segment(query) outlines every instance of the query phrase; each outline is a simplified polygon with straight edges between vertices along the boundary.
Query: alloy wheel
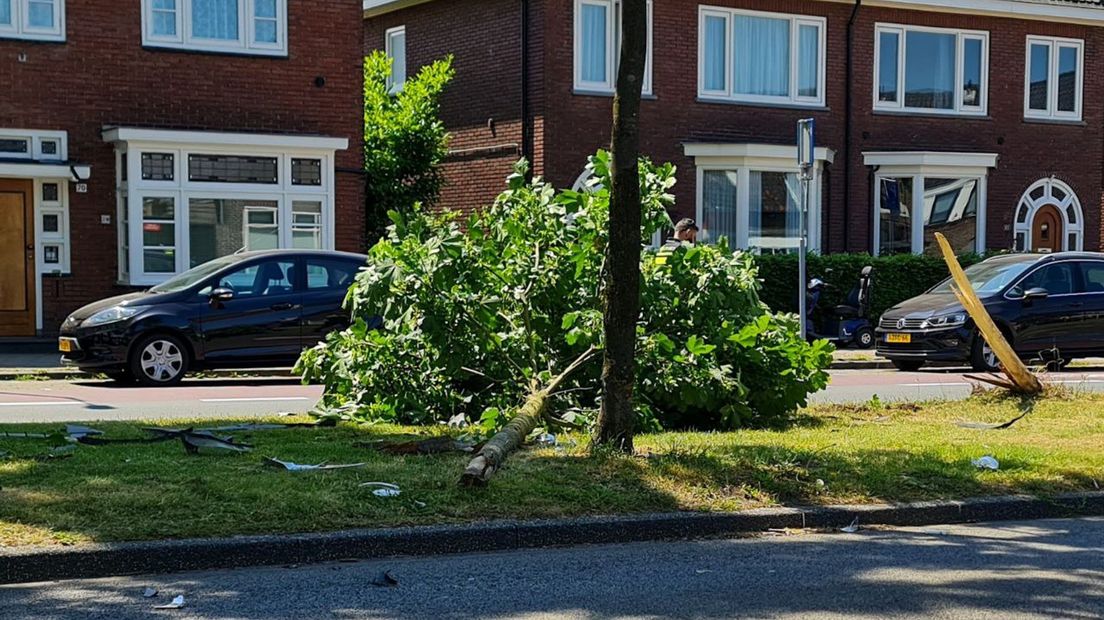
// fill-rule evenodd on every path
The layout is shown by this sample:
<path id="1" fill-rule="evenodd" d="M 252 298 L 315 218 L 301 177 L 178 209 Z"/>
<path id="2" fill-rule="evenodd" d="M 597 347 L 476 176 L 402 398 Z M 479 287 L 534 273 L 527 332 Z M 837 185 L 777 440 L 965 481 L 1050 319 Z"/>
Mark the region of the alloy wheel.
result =
<path id="1" fill-rule="evenodd" d="M 999 369 L 999 361 L 991 346 L 987 342 L 982 345 L 982 355 L 985 362 L 991 369 Z"/>
<path id="2" fill-rule="evenodd" d="M 139 361 L 141 370 L 145 376 L 154 381 L 161 383 L 170 381 L 177 377 L 183 370 L 184 364 L 184 356 L 179 347 L 171 341 L 158 339 L 151 342 L 142 350 Z"/>

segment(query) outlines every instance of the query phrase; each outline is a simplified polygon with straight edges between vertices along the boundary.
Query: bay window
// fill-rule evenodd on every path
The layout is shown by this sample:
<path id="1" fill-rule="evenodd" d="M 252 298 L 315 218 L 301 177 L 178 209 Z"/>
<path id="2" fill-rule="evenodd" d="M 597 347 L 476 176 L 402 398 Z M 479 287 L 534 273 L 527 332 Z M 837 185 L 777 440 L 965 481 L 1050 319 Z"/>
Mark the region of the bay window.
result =
<path id="1" fill-rule="evenodd" d="M 621 14 L 621 0 L 574 0 L 574 88 L 579 91 L 589 91 L 604 94 L 613 94 L 620 54 L 622 33 Z M 647 0 L 647 47 L 644 80 L 642 90 L 645 95 L 652 94 L 652 0 Z"/>
<path id="2" fill-rule="evenodd" d="M 700 98 L 755 103 L 774 103 L 808 105 L 824 105 L 825 23 L 824 18 L 738 10 L 704 6 L 699 9 L 698 93 Z"/>
<path id="3" fill-rule="evenodd" d="M 938 232 L 943 234 L 957 253 L 983 252 L 985 248 L 985 212 L 988 169 L 996 165 L 996 155 L 984 153 L 872 152 L 863 154 L 866 165 L 876 167 L 874 178 L 874 255 L 913 253 L 937 256 L 941 253 L 933 235 Z"/>
<path id="4" fill-rule="evenodd" d="M 65 41 L 64 19 L 65 15 L 65 0 L 0 0 L 0 38 L 14 38 L 32 40 Z"/>
<path id="5" fill-rule="evenodd" d="M 686 144 L 685 149 L 687 156 L 693 157 L 698 170 L 697 220 L 700 227 L 699 241 L 713 244 L 724 236 L 732 248 L 750 249 L 763 253 L 788 253 L 797 251 L 800 237 L 800 210 L 802 186 L 798 178 L 795 147 L 751 144 Z M 832 161 L 834 153 L 827 149 L 817 149 L 814 178 L 810 183 L 808 209 L 808 243 L 811 250 L 820 248 L 820 207 L 824 166 Z"/>
<path id="6" fill-rule="evenodd" d="M 876 110 L 893 110 L 948 114 L 983 115 L 987 112 L 988 68 L 988 33 L 981 31 L 964 31 L 883 24 L 877 24 L 875 37 L 874 106 Z"/>
<path id="7" fill-rule="evenodd" d="M 1025 90 L 1025 118 L 1032 118 L 1080 121 L 1082 117 L 1083 74 L 1083 40 L 1028 36 L 1027 43 Z"/>
<path id="8" fill-rule="evenodd" d="M 115 127 L 104 132 L 105 140 L 115 143 L 119 154 L 120 236 L 120 281 L 137 285 L 154 284 L 172 275 L 219 257 L 243 251 L 283 248 L 332 249 L 334 234 L 334 150 L 347 147 L 347 140 L 315 137 L 189 132 Z"/>
<path id="9" fill-rule="evenodd" d="M 287 55 L 287 0 L 143 0 L 143 44 L 147 46 L 261 55 Z"/>

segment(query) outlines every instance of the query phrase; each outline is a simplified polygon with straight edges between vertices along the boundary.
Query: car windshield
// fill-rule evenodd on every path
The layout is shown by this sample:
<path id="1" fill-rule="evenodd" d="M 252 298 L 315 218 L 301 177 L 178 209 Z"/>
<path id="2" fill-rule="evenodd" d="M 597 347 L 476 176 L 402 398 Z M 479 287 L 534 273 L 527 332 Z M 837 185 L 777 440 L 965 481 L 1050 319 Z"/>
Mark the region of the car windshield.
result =
<path id="1" fill-rule="evenodd" d="M 238 262 L 241 258 L 240 256 L 230 255 L 207 262 L 175 276 L 164 282 L 151 288 L 149 292 L 158 293 L 175 293 L 186 289 L 204 280 L 209 276 L 231 264 Z"/>
<path id="2" fill-rule="evenodd" d="M 1035 260 L 1025 260 L 995 259 L 981 262 L 965 269 L 965 274 L 969 280 L 975 292 L 979 294 L 990 294 L 999 292 L 1031 266 Z M 948 278 L 930 290 L 928 294 L 951 294 L 951 286 L 952 280 Z"/>

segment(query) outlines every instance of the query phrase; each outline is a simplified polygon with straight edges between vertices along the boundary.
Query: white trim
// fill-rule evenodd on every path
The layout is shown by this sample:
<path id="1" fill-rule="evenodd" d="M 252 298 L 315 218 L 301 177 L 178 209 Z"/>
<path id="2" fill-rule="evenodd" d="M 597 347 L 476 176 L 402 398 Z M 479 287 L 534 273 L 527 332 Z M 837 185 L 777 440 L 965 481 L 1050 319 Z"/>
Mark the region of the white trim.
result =
<path id="1" fill-rule="evenodd" d="M 187 145 L 223 145 L 243 149 L 269 147 L 320 150 L 343 150 L 348 148 L 349 139 L 321 136 L 240 133 L 153 129 L 129 127 L 105 127 L 102 132 L 104 142 L 150 142 L 182 146 Z"/>
<path id="2" fill-rule="evenodd" d="M 699 4 L 698 16 L 697 95 L 700 100 L 763 104 L 784 104 L 788 106 L 821 107 L 825 105 L 827 32 L 827 18 L 817 16 L 748 10 Z M 790 74 L 788 80 L 788 94 L 784 96 L 773 96 L 742 94 L 735 92 L 734 75 L 739 69 L 733 59 L 734 30 L 733 19 L 737 16 L 749 16 L 789 21 L 789 34 Z M 725 87 L 721 90 L 705 90 L 705 42 L 704 29 L 706 16 L 725 19 Z M 817 97 L 802 97 L 799 93 L 800 45 L 800 30 L 801 26 L 815 26 L 818 32 L 817 83 Z"/>
<path id="3" fill-rule="evenodd" d="M 388 77 L 386 87 L 389 93 L 397 93 L 402 91 L 406 80 L 408 78 L 407 71 L 409 64 L 407 60 L 406 30 L 405 25 L 386 29 L 384 36 L 384 42 L 385 54 L 391 62 L 391 73 Z M 402 35 L 403 61 L 402 74 L 404 79 L 400 82 L 396 83 L 394 79 L 395 65 L 394 45 L 393 41 L 400 34 Z"/>
<path id="4" fill-rule="evenodd" d="M 1052 176 L 1036 181 L 1024 191 L 1013 214 L 1013 230 L 1012 249 L 1016 250 L 1017 237 L 1023 233 L 1025 241 L 1023 251 L 1030 251 L 1032 244 L 1032 238 L 1034 218 L 1043 206 L 1053 205 L 1061 215 L 1063 226 L 1061 243 L 1063 251 L 1082 251 L 1084 242 L 1084 213 L 1079 199 L 1073 189 L 1066 183 Z M 1045 189 L 1040 198 L 1032 198 L 1031 194 L 1040 187 Z M 1071 234 L 1076 235 L 1075 247 L 1069 247 L 1069 238 Z M 1065 195 L 1060 199 L 1053 197 L 1056 188 Z M 1019 215 L 1023 209 L 1028 209 L 1021 223 Z M 1071 213 L 1075 222 L 1071 223 Z"/>
<path id="5" fill-rule="evenodd" d="M 684 143 L 684 155 L 691 157 L 753 158 L 766 159 L 782 159 L 792 161 L 796 167 L 797 157 L 797 146 L 757 144 L 749 143 Z M 834 162 L 835 151 L 825 147 L 816 147 L 814 154 L 814 159 L 830 163 Z"/>
<path id="6" fill-rule="evenodd" d="M 929 167 L 979 168 L 988 169 L 996 166 L 998 155 L 994 153 L 977 153 L 914 151 L 891 152 L 881 151 L 863 151 L 864 165 L 885 167 L 898 166 L 905 166 L 914 168 Z"/>
<path id="7" fill-rule="evenodd" d="M 953 29 L 878 22 L 875 26 L 873 39 L 874 49 L 872 104 L 874 111 L 883 110 L 954 116 L 985 116 L 988 112 L 989 70 L 989 31 Z M 906 56 L 907 46 L 906 40 L 909 32 L 955 35 L 954 105 L 951 109 L 937 108 L 909 107 L 905 105 Z M 881 37 L 883 33 L 897 34 L 897 81 L 896 100 L 892 102 L 880 101 L 879 91 L 881 56 Z M 965 59 L 964 52 L 966 40 L 977 40 L 981 42 L 981 71 L 980 106 L 966 106 L 963 100 L 963 86 Z"/>
<path id="8" fill-rule="evenodd" d="M 863 6 L 894 8 L 947 13 L 1001 16 L 1029 20 L 1040 20 L 1100 25 L 1104 20 L 1104 10 L 1070 4 L 1061 4 L 1044 0 L 868 0 L 863 2 Z M 853 4 L 852 0 L 828 0 L 834 2 Z"/>
<path id="9" fill-rule="evenodd" d="M 621 0 L 573 0 L 573 89 L 578 94 L 590 94 L 605 95 L 614 93 L 618 65 L 621 39 Z M 606 80 L 602 82 L 582 80 L 582 58 L 581 17 L 583 5 L 602 6 L 606 12 L 606 53 L 605 64 Z M 647 0 L 647 23 L 645 68 L 642 89 L 642 95 L 649 96 L 653 94 L 653 0 Z"/>
<path id="10" fill-rule="evenodd" d="M 147 47 L 177 49 L 244 55 L 273 56 L 286 57 L 288 53 L 288 37 L 287 0 L 276 0 L 276 42 L 256 41 L 256 0 L 238 0 L 238 11 L 237 38 L 233 40 L 212 39 L 194 36 L 192 32 L 192 0 L 175 0 L 175 35 L 158 35 L 153 33 L 153 0 L 141 0 L 142 8 L 142 45 Z M 261 18 L 268 21 L 272 18 Z"/>
<path id="11" fill-rule="evenodd" d="M 1024 99 L 1024 118 L 1035 119 L 1081 121 L 1083 113 L 1083 88 L 1085 71 L 1084 62 L 1084 41 L 1080 39 L 1033 35 L 1027 35 L 1025 44 Z M 1030 109 L 1031 75 L 1031 49 L 1033 45 L 1044 45 L 1048 47 L 1047 80 L 1047 108 L 1043 110 Z M 1058 111 L 1059 81 L 1058 68 L 1061 48 L 1073 48 L 1076 52 L 1075 109 L 1071 111 Z"/>
<path id="12" fill-rule="evenodd" d="M 29 148 L 27 153 L 22 155 L 13 153 L 0 153 L 0 159 L 24 159 L 38 161 L 64 161 L 68 160 L 67 131 L 46 130 L 19 128 L 0 128 L 0 139 L 19 139 L 27 141 Z M 43 154 L 42 149 L 43 141 L 56 141 L 58 145 L 57 154 Z"/>
<path id="13" fill-rule="evenodd" d="M 33 163 L 0 163 L 0 177 L 39 178 L 61 178 L 73 181 L 78 180 L 71 175 L 74 169 L 82 182 L 91 175 L 91 166 L 82 164 L 77 165 Z"/>
<path id="14" fill-rule="evenodd" d="M 0 24 L 0 39 L 14 39 L 40 41 L 61 42 L 66 41 L 65 6 L 65 0 L 42 0 L 46 2 L 51 2 L 53 11 L 53 26 L 49 28 L 40 28 L 31 26 L 29 22 L 30 13 L 29 7 L 32 0 L 11 0 L 11 24 Z"/>

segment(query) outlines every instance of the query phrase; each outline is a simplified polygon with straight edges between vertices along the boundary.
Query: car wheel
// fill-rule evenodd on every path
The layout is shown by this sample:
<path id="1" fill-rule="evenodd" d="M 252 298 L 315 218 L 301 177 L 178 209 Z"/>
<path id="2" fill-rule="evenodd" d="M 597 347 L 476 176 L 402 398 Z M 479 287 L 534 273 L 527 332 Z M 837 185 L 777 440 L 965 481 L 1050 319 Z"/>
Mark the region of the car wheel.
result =
<path id="1" fill-rule="evenodd" d="M 861 327 L 854 334 L 854 341 L 857 347 L 864 349 L 869 349 L 874 347 L 876 340 L 874 330 L 870 327 Z"/>
<path id="2" fill-rule="evenodd" d="M 167 334 L 155 334 L 139 340 L 132 350 L 130 362 L 130 372 L 140 384 L 148 386 L 167 386 L 179 383 L 187 371 L 189 361 L 186 348 L 178 338 Z"/>
<path id="3" fill-rule="evenodd" d="M 976 332 L 971 350 L 970 362 L 973 369 L 979 372 L 996 372 L 1000 370 L 1000 364 L 995 353 L 979 332 Z"/>
<path id="4" fill-rule="evenodd" d="M 910 372 L 919 370 L 925 364 L 924 360 L 903 360 L 897 359 L 891 361 L 895 368 L 900 371 Z"/>

